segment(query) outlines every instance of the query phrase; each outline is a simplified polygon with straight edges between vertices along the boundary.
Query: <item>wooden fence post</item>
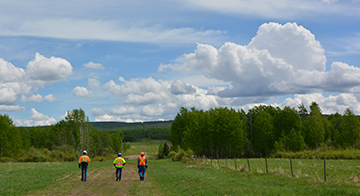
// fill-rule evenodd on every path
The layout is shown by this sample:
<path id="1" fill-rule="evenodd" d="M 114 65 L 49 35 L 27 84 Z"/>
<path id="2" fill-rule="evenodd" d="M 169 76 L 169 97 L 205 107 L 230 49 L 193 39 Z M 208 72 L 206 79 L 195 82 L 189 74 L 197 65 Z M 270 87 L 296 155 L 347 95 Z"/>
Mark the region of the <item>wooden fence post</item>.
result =
<path id="1" fill-rule="evenodd" d="M 237 167 L 236 157 L 234 158 L 235 162 L 235 169 L 236 171 Z"/>
<path id="2" fill-rule="evenodd" d="M 248 167 L 248 168 L 250 172 L 250 168 L 249 159 L 247 159 Z"/>
<path id="3" fill-rule="evenodd" d="M 326 182 L 326 160 L 324 158 L 324 182 Z"/>
<path id="4" fill-rule="evenodd" d="M 268 173 L 268 169 L 267 160 L 265 157 L 266 169 L 266 173 Z"/>
<path id="5" fill-rule="evenodd" d="M 291 171 L 291 175 L 293 178 L 293 170 L 292 163 L 292 159 L 290 157 L 290 161 Z"/>

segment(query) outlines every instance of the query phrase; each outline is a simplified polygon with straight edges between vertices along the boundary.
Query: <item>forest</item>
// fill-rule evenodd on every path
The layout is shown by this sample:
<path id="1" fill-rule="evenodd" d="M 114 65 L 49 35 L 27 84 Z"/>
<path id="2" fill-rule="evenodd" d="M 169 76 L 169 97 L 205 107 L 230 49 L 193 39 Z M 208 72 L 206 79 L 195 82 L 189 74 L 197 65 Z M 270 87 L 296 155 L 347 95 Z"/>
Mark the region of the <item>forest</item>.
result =
<path id="1" fill-rule="evenodd" d="M 349 108 L 345 110 L 343 115 L 337 113 L 329 115 L 323 115 L 319 105 L 312 101 L 309 112 L 304 105 L 300 104 L 297 109 L 287 106 L 282 109 L 278 107 L 274 107 L 270 105 L 264 105 L 256 106 L 247 112 L 226 107 L 212 108 L 206 111 L 193 108 L 189 110 L 183 107 L 180 110 L 173 121 L 170 132 L 170 138 L 174 149 L 178 148 L 194 150 L 195 155 L 217 158 L 234 157 L 268 157 L 277 152 L 297 152 L 307 150 L 317 150 L 318 148 L 337 149 L 360 149 L 360 123 L 359 119 Z"/>
<path id="2" fill-rule="evenodd" d="M 287 106 L 282 109 L 268 105 L 255 106 L 247 112 L 226 107 L 212 108 L 206 111 L 193 108 L 189 109 L 182 107 L 173 121 L 145 123 L 135 129 L 127 129 L 123 126 L 117 129 L 114 123 L 98 123 L 106 125 L 99 130 L 89 120 L 82 109 L 76 109 L 67 112 L 66 118 L 53 125 L 42 127 L 16 127 L 9 116 L 0 114 L 0 161 L 75 161 L 83 150 L 87 150 L 92 157 L 101 156 L 103 157 L 118 152 L 123 152 L 129 147 L 129 143 L 141 138 L 162 139 L 170 139 L 172 143 L 172 149 L 190 149 L 197 155 L 211 157 L 268 157 L 278 152 L 300 152 L 306 150 L 315 150 L 319 148 L 338 149 L 360 149 L 360 119 L 350 109 L 346 109 L 342 115 L 338 113 L 327 115 L 323 115 L 319 106 L 316 102 L 312 102 L 309 112 L 302 103 L 295 109 Z"/>
<path id="3" fill-rule="evenodd" d="M 152 121 L 140 123 L 110 122 L 90 122 L 83 109 L 75 109 L 67 112 L 65 119 L 60 121 L 55 124 L 48 126 L 19 127 L 15 126 L 13 120 L 7 115 L 0 115 L 0 162 L 11 161 L 29 162 L 48 161 L 72 161 L 76 160 L 83 150 L 87 150 L 90 157 L 103 157 L 125 151 L 131 146 L 128 142 L 134 142 L 138 139 L 144 138 L 157 139 L 168 139 L 170 132 L 171 121 Z"/>
<path id="4" fill-rule="evenodd" d="M 60 121 L 53 125 L 42 127 L 36 127 L 34 126 L 30 128 L 15 126 L 11 118 L 7 115 L 0 115 L 0 161 L 32 161 L 36 162 L 41 161 L 75 161 L 83 150 L 87 150 L 90 156 L 106 156 L 115 152 L 120 152 L 128 146 L 123 144 L 124 135 L 120 131 L 111 133 L 95 130 L 82 109 L 75 109 L 71 111 L 68 111 L 65 119 Z"/>

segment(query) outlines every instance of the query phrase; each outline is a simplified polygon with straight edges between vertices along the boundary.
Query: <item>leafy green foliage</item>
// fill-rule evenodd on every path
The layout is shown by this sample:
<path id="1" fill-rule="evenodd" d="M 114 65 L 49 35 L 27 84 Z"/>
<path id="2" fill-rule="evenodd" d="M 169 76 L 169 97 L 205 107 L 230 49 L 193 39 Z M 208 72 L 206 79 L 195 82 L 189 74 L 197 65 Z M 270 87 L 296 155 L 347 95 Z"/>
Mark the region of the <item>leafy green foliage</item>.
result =
<path id="1" fill-rule="evenodd" d="M 326 116 L 322 115 L 320 107 L 316 102 L 312 102 L 309 113 L 303 104 L 298 106 L 299 111 L 287 106 L 283 109 L 262 105 L 253 107 L 246 114 L 243 110 L 237 111 L 227 108 L 212 108 L 206 112 L 202 110 L 181 108 L 174 120 L 170 132 L 170 138 L 173 145 L 172 150 L 177 150 L 179 145 L 183 149 L 190 149 L 194 151 L 195 155 L 217 158 L 245 157 L 269 157 L 272 153 L 281 152 L 294 152 L 306 150 L 316 149 L 320 146 L 334 147 L 334 149 L 342 149 L 350 147 L 356 149 L 360 148 L 360 124 L 359 117 L 355 116 L 350 109 L 346 109 L 343 116 L 338 113 Z"/>
<path id="2" fill-rule="evenodd" d="M 23 161 L 27 162 L 31 161 L 35 162 L 54 161 L 75 161 L 82 152 L 83 150 L 87 150 L 89 156 L 105 156 L 123 151 L 123 140 L 124 136 L 122 132 L 116 132 L 110 133 L 94 129 L 82 109 L 75 109 L 68 112 L 65 118 L 54 125 L 41 127 L 32 127 L 28 129 L 24 127 L 16 127 L 7 115 L 0 115 L 0 157 L 3 162 L 10 159 L 1 157 L 10 157 L 11 161 Z"/>
<path id="3" fill-rule="evenodd" d="M 162 153 L 164 156 L 168 156 L 168 155 L 170 151 L 170 149 L 166 141 L 164 144 L 164 145 Z"/>

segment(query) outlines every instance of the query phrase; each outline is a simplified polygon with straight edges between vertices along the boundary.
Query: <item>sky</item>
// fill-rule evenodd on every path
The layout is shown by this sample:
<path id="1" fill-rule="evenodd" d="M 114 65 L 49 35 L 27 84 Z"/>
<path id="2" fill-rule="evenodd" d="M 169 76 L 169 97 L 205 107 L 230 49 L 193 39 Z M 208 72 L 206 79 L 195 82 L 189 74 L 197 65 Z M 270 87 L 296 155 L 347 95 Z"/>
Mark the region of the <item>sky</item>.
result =
<path id="1" fill-rule="evenodd" d="M 360 115 L 360 0 L 196 0 L 139 0 L 135 1 L 121 0 L 71 0 L 54 1 L 0 0 L 0 113 L 9 115 L 17 126 L 33 126 L 54 124 L 63 119 L 68 111 L 82 108 L 91 121 L 107 121 L 138 122 L 164 120 L 173 120 L 182 107 L 206 110 L 217 107 L 225 107 L 248 110 L 258 105 L 265 104 L 281 108 L 288 106 L 296 108 L 303 103 L 308 109 L 312 102 L 318 102 L 323 114 L 343 113 L 349 107 L 355 114 Z"/>

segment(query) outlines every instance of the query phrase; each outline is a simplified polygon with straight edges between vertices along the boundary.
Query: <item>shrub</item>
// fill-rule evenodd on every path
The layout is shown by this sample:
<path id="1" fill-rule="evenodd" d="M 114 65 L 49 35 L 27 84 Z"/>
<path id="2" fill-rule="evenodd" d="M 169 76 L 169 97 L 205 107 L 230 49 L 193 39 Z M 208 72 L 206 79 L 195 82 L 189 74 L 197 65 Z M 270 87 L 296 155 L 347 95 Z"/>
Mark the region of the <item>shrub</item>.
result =
<path id="1" fill-rule="evenodd" d="M 186 152 L 186 155 L 184 155 L 188 158 L 190 158 L 194 155 L 194 151 L 190 149 L 189 148 Z"/>
<path id="2" fill-rule="evenodd" d="M 181 161 L 184 157 L 186 154 L 186 152 L 182 149 L 178 151 L 175 155 L 175 157 L 174 155 L 171 159 L 174 161 Z"/>
<path id="3" fill-rule="evenodd" d="M 10 157 L 0 157 L 0 162 L 10 162 L 14 160 Z"/>
<path id="4" fill-rule="evenodd" d="M 176 152 L 174 151 L 170 151 L 168 155 L 168 158 L 170 158 L 176 155 Z"/>

